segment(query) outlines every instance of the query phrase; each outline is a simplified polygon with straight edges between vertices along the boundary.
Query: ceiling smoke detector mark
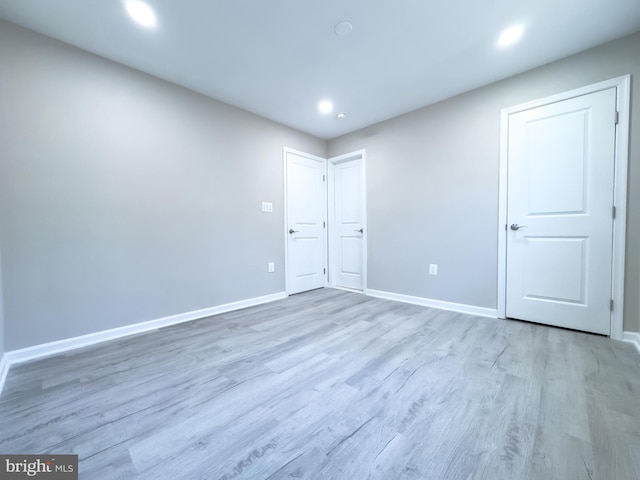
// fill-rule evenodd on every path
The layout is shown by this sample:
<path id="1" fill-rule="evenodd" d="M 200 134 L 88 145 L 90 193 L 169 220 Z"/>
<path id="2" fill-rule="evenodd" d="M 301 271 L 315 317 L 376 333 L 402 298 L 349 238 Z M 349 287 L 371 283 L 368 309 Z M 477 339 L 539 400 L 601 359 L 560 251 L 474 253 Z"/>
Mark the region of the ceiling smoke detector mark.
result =
<path id="1" fill-rule="evenodd" d="M 337 119 L 343 119 L 347 117 L 347 113 L 345 112 L 341 112 L 337 114 Z"/>
<path id="2" fill-rule="evenodd" d="M 334 28 L 334 31 L 336 35 L 343 37 L 347 36 L 351 33 L 353 29 L 353 25 L 350 22 L 344 21 L 337 23 Z"/>

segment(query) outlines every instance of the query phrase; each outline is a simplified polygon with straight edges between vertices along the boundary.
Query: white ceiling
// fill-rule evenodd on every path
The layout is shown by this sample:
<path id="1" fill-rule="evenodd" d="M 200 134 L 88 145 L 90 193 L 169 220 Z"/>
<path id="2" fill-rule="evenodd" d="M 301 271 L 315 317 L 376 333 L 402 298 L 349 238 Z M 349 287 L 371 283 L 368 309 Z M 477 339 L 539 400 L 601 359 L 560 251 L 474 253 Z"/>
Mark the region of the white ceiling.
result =
<path id="1" fill-rule="evenodd" d="M 0 0 L 0 17 L 52 37 L 324 139 L 330 139 L 640 30 L 640 0 L 294 0 L 147 0 L 158 16 L 158 26 L 148 30 L 133 23 L 124 10 L 123 0 Z M 500 31 L 519 22 L 526 28 L 522 41 L 506 49 L 496 45 Z M 339 37 L 333 31 L 339 21 L 351 21 L 354 31 L 347 37 Z M 316 106 L 321 99 L 331 99 L 336 106 L 332 115 L 321 115 Z M 335 118 L 339 111 L 349 112 L 346 119 Z"/>

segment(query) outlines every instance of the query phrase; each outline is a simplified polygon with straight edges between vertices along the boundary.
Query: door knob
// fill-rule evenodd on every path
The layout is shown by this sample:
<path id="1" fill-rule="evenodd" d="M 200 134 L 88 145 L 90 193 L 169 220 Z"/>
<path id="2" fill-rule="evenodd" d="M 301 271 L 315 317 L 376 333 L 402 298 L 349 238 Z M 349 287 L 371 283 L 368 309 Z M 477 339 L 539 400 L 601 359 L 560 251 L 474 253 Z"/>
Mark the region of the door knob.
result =
<path id="1" fill-rule="evenodd" d="M 356 229 L 355 231 L 360 233 L 363 234 L 363 228 L 359 228 L 361 229 Z"/>
<path id="2" fill-rule="evenodd" d="M 288 232 L 290 234 L 296 233 L 300 232 L 297 230 L 293 230 L 291 227 Z"/>
<path id="3" fill-rule="evenodd" d="M 526 226 L 525 225 L 511 224 L 510 228 L 511 230 L 516 231 L 522 228 L 526 228 Z"/>

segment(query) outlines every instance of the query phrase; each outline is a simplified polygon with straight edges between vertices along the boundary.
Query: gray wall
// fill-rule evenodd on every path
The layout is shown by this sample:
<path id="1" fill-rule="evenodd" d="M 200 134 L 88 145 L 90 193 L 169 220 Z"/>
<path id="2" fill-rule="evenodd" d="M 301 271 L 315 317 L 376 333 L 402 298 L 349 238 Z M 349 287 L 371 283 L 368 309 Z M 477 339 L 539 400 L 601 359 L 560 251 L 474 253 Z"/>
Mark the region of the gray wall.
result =
<path id="1" fill-rule="evenodd" d="M 324 157 L 367 148 L 369 219 L 369 288 L 491 308 L 496 308 L 499 109 L 628 73 L 640 75 L 640 35 L 635 35 L 328 142 L 322 141 L 7 23 L 0 20 L 0 247 L 2 254 L 0 289 L 4 294 L 4 309 L 0 307 L 0 349 L 11 350 L 276 292 L 284 291 L 283 185 L 282 146 L 288 146 Z M 640 264 L 640 126 L 640 102 L 633 102 L 624 330 L 640 330 L 638 297 Z M 260 201 L 273 201 L 274 214 L 261 214 Z M 439 276 L 428 276 L 428 263 L 439 263 Z M 276 261 L 276 274 L 265 273 L 268 261 Z M 633 82 L 633 98 L 638 99 L 637 82 Z"/>
<path id="2" fill-rule="evenodd" d="M 0 20 L 0 143 L 3 152 L 0 164 L 0 244 L 3 256 L 5 348 L 11 350 L 245 299 L 284 291 L 283 174 L 282 147 L 287 146 L 325 157 L 326 142 L 269 121 L 26 30 Z M 260 213 L 262 200 L 274 202 L 273 214 Z M 267 262 L 276 262 L 276 274 L 267 274 Z"/>
<path id="3" fill-rule="evenodd" d="M 500 109 L 626 74 L 632 74 L 632 113 L 628 203 L 628 221 L 624 329 L 631 331 L 640 331 L 639 311 L 640 231 L 640 82 L 640 33 L 625 38 L 511 78 L 330 141 L 328 155 L 333 156 L 362 148 L 367 148 L 368 212 L 369 238 L 369 288 L 495 309 L 497 298 L 497 230 L 499 163 Z M 439 263 L 439 276 L 427 275 L 429 263 Z"/>

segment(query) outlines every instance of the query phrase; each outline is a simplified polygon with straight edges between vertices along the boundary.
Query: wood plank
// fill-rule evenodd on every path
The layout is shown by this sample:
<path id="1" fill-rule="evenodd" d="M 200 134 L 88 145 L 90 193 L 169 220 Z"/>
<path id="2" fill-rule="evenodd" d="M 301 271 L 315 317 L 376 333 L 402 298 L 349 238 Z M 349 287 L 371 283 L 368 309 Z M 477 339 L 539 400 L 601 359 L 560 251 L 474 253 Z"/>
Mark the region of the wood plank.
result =
<path id="1" fill-rule="evenodd" d="M 82 479 L 319 479 L 501 479 L 640 479 L 640 358 L 631 345 L 592 335 L 513 321 L 498 320 L 398 303 L 338 290 L 322 289 L 281 300 L 79 350 L 11 368 L 0 404 L 0 451 L 7 453 L 78 453 Z"/>

